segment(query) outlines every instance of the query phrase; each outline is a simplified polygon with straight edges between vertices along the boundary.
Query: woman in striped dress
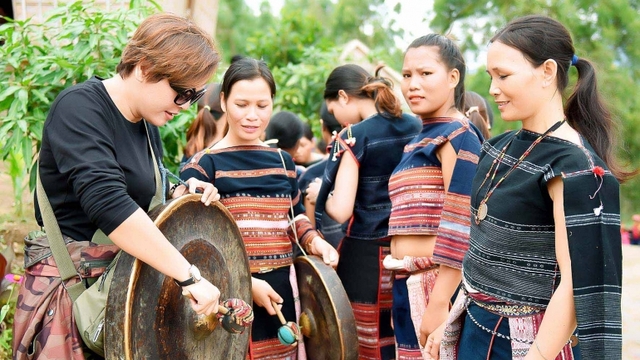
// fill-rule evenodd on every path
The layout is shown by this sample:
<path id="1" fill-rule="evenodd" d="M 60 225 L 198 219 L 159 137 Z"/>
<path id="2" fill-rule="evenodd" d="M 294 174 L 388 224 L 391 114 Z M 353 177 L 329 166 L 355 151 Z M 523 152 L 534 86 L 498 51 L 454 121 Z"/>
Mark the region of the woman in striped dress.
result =
<path id="1" fill-rule="evenodd" d="M 460 284 L 462 259 L 468 247 L 470 214 L 469 206 L 472 180 L 476 169 L 482 136 L 463 114 L 465 65 L 461 52 L 451 40 L 439 34 L 430 34 L 414 40 L 405 53 L 403 68 L 402 92 L 412 111 L 420 117 L 423 125 L 421 133 L 405 147 L 402 159 L 394 171 L 389 182 L 389 191 L 392 207 L 389 223 L 389 234 L 391 238 L 391 255 L 385 258 L 384 265 L 395 273 L 393 289 L 393 316 L 397 347 L 397 359 L 429 359 L 428 348 L 422 348 L 430 334 L 438 335 L 436 329 L 441 333 L 449 312 L 450 302 Z"/>
<path id="2" fill-rule="evenodd" d="M 198 153 L 181 170 L 181 178 L 194 178 L 213 183 L 221 196 L 221 202 L 232 214 L 241 232 L 246 248 L 252 275 L 252 290 L 255 319 L 251 331 L 251 340 L 248 359 L 289 359 L 304 358 L 303 342 L 299 342 L 297 348 L 280 343 L 277 336 L 280 325 L 271 301 L 281 304 L 281 310 L 287 321 L 296 321 L 299 315 L 296 310 L 297 287 L 292 262 L 292 240 L 297 238 L 308 253 L 320 255 L 330 265 L 337 265 L 338 255 L 335 249 L 318 235 L 305 216 L 295 175 L 295 165 L 289 153 L 265 145 L 260 139 L 271 117 L 275 92 L 275 83 L 271 73 L 264 62 L 249 58 L 244 58 L 231 64 L 224 77 L 221 95 L 223 109 L 227 115 L 228 131 L 224 138 L 213 146 Z"/>

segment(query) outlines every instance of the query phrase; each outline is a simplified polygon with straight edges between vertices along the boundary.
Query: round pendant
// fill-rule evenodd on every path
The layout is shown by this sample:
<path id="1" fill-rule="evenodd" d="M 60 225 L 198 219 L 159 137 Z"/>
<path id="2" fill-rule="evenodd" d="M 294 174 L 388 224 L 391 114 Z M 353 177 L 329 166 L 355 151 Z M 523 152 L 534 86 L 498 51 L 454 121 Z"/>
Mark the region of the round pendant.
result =
<path id="1" fill-rule="evenodd" d="M 478 209 L 476 217 L 478 221 L 481 221 L 485 219 L 487 215 L 488 211 L 488 207 L 486 203 L 482 201 Z"/>

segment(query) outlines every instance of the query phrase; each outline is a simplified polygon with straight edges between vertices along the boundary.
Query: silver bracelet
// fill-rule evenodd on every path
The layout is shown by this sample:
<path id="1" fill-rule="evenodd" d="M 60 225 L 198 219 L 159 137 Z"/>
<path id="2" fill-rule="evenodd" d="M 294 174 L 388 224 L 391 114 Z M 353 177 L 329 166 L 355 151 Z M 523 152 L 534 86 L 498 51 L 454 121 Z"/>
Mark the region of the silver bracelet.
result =
<path id="1" fill-rule="evenodd" d="M 536 340 L 534 340 L 534 344 L 537 350 L 540 355 L 544 360 L 548 360 L 543 354 L 540 349 Z"/>

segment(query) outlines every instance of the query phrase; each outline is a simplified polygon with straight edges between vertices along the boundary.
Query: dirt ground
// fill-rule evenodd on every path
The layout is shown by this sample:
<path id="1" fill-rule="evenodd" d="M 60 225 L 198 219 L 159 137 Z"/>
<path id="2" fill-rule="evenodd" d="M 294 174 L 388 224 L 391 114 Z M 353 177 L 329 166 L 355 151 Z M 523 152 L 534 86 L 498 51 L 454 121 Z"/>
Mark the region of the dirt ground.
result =
<path id="1" fill-rule="evenodd" d="M 623 245 L 624 264 L 622 305 L 623 309 L 623 359 L 640 359 L 640 246 Z M 24 195 L 24 218 L 16 218 L 12 193 L 11 181 L 4 171 L 4 167 L 0 162 L 0 241 L 0 251 L 5 249 L 8 243 L 13 249 L 14 257 L 11 262 L 14 271 L 20 271 L 22 264 L 22 239 L 30 231 L 38 228 L 33 218 L 33 205 L 32 196 L 26 191 Z"/>

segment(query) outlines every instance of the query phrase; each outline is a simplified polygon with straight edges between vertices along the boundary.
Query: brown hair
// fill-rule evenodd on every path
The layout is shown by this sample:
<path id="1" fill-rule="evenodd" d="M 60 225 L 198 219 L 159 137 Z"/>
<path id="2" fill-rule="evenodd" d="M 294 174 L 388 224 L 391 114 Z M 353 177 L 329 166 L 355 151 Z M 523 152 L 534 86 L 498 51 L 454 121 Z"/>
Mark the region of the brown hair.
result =
<path id="1" fill-rule="evenodd" d="M 183 151 L 183 152 L 186 157 L 190 157 L 202 150 L 210 144 L 216 136 L 217 130 L 216 124 L 214 118 L 207 109 L 203 108 L 198 113 L 192 124 L 188 129 L 186 134 L 187 142 Z"/>
<path id="2" fill-rule="evenodd" d="M 465 107 L 464 112 L 466 116 L 481 132 L 485 140 L 490 138 L 491 136 L 489 129 L 487 125 L 489 122 L 487 110 L 487 105 L 484 99 L 478 94 L 472 91 L 465 91 L 464 101 Z"/>
<path id="3" fill-rule="evenodd" d="M 140 64 L 144 70 L 147 81 L 156 82 L 166 79 L 174 86 L 180 88 L 192 88 L 208 81 L 213 75 L 220 61 L 220 56 L 211 37 L 199 27 L 187 19 L 173 14 L 163 13 L 153 15 L 145 19 L 137 29 L 125 48 L 116 70 L 121 77 L 126 78 L 131 74 L 136 65 Z"/>
<path id="4" fill-rule="evenodd" d="M 326 81 L 324 99 L 334 99 L 338 98 L 338 91 L 342 90 L 349 95 L 358 98 L 366 98 L 373 99 L 378 113 L 384 116 L 400 117 L 402 113 L 401 104 L 393 91 L 393 84 L 389 79 L 379 76 L 379 72 L 383 65 L 376 68 L 374 77 L 370 76 L 368 72 L 358 65 L 352 64 L 348 64 L 337 67 L 333 70 Z"/>
<path id="5" fill-rule="evenodd" d="M 221 85 L 216 83 L 206 85 L 207 93 L 198 102 L 198 112 L 196 117 L 188 129 L 186 135 L 187 142 L 183 150 L 185 156 L 190 157 L 202 150 L 213 142 L 217 135 L 217 122 L 224 114 L 221 108 L 220 101 L 220 93 Z"/>

